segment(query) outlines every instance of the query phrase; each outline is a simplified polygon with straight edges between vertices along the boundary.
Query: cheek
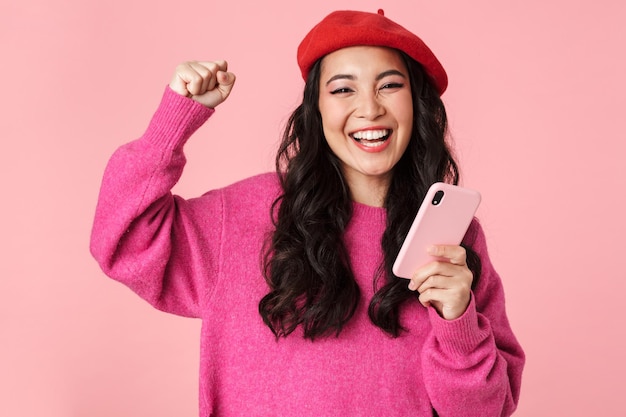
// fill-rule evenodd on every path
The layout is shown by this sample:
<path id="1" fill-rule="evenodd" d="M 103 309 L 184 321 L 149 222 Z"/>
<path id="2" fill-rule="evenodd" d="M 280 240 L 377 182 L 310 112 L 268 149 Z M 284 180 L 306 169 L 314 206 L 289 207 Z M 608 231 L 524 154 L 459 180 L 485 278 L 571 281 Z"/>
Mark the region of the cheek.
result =
<path id="1" fill-rule="evenodd" d="M 403 98 L 400 109 L 402 109 L 402 113 L 401 117 L 406 124 L 412 125 L 413 119 L 413 102 L 410 93 Z"/>
<path id="2" fill-rule="evenodd" d="M 406 149 L 411 139 L 413 127 L 413 112 L 412 103 L 407 106 L 403 107 L 403 111 L 398 115 L 398 121 L 402 131 L 401 135 L 402 137 L 401 143 L 402 145 L 402 154 Z"/>
<path id="3" fill-rule="evenodd" d="M 323 131 L 327 134 L 338 131 L 343 129 L 343 119 L 340 115 L 340 109 L 336 106 L 334 106 L 328 103 L 320 102 L 319 109 L 322 121 Z"/>
<path id="4" fill-rule="evenodd" d="M 405 102 L 401 108 L 400 106 L 401 112 L 397 115 L 399 124 L 402 126 L 408 136 L 410 137 L 413 126 L 413 108 L 412 103 L 410 100 L 408 104 Z"/>

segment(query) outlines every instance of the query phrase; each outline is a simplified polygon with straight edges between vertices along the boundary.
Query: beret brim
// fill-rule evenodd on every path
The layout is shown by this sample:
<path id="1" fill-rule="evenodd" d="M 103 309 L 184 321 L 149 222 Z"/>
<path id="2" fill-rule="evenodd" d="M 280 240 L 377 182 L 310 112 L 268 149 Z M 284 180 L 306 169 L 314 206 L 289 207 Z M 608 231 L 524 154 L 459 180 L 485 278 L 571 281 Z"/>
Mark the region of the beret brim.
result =
<path id="1" fill-rule="evenodd" d="M 382 9 L 377 13 L 344 10 L 331 13 L 310 30 L 298 47 L 297 59 L 303 78 L 307 79 L 310 69 L 317 60 L 330 53 L 343 48 L 353 46 L 380 46 L 392 48 L 402 51 L 421 64 L 440 95 L 446 90 L 448 82 L 447 75 L 442 65 L 427 45 L 417 36 L 403 27 L 384 16 Z"/>

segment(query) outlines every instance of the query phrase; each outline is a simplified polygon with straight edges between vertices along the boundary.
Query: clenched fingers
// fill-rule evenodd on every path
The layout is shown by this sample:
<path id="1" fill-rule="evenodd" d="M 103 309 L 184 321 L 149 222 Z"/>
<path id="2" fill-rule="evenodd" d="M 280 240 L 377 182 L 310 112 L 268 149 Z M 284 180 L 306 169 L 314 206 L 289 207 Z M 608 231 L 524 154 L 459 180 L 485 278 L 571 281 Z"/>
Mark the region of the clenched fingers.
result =
<path id="1" fill-rule="evenodd" d="M 227 62 L 223 60 L 216 61 L 187 61 L 177 66 L 174 74 L 170 82 L 170 88 L 177 93 L 193 99 L 208 107 L 215 107 L 226 99 L 230 93 L 235 81 L 235 75 L 229 72 Z"/>
<path id="2" fill-rule="evenodd" d="M 462 246 L 438 245 L 430 248 L 429 253 L 441 260 L 432 262 L 418 269 L 411 278 L 408 289 L 420 293 L 419 300 L 425 306 L 433 306 L 441 316 L 449 320 L 457 318 L 464 313 L 470 300 L 473 275 L 466 264 L 466 252 Z"/>

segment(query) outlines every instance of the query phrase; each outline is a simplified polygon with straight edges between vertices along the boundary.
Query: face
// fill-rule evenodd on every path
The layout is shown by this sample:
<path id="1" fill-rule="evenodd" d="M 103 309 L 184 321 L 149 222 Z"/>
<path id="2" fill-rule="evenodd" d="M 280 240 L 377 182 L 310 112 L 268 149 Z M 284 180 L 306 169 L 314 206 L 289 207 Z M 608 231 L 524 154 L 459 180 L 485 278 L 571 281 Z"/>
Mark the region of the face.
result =
<path id="1" fill-rule="evenodd" d="M 345 176 L 350 186 L 388 185 L 391 178 L 393 168 L 406 150 L 411 136 L 413 117 L 413 106 L 408 71 L 399 53 L 394 50 L 381 47 L 359 46 L 341 49 L 324 57 L 321 66 L 319 105 L 325 137 L 332 151 L 341 160 Z"/>

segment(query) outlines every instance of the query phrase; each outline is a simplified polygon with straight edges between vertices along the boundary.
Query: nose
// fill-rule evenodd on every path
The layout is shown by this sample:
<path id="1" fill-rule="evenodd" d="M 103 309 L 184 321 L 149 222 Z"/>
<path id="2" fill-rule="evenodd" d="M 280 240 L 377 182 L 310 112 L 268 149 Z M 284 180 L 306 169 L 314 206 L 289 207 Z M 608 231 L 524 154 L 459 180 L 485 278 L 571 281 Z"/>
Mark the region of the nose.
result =
<path id="1" fill-rule="evenodd" d="M 359 118 L 363 118 L 369 120 L 374 120 L 376 119 L 385 113 L 385 108 L 381 102 L 377 92 L 367 92 L 359 95 L 356 102 L 355 116 Z"/>

